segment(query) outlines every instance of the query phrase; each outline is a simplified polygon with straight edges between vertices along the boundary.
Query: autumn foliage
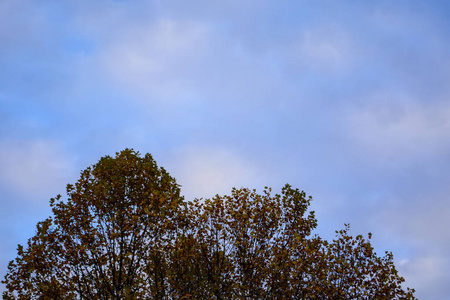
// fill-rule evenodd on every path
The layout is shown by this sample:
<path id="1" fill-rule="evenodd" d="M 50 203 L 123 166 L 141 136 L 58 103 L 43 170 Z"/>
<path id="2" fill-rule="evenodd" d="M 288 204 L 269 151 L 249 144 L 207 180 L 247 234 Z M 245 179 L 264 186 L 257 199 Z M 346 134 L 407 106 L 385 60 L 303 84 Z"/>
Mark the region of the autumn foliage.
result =
<path id="1" fill-rule="evenodd" d="M 185 201 L 175 180 L 163 168 L 159 168 L 149 154 L 142 157 L 132 150 L 126 149 L 113 157 L 105 156 L 95 165 L 84 170 L 76 185 L 67 185 L 67 199 L 58 196 L 50 201 L 53 216 L 38 224 L 36 235 L 29 239 L 27 247 L 18 246 L 18 257 L 10 262 L 4 282 L 7 291 L 3 293 L 3 299 L 408 299 L 414 299 L 413 290 L 402 288 L 403 278 L 397 274 L 391 252 L 379 257 L 374 251 L 369 238 L 349 236 L 349 226 L 337 232 L 336 239 L 330 243 L 311 233 L 317 225 L 314 213 L 308 210 L 311 199 L 305 193 L 286 185 L 279 196 L 267 188 L 261 195 L 249 189 L 233 189 L 230 196 L 219 196 L 205 200 Z"/>

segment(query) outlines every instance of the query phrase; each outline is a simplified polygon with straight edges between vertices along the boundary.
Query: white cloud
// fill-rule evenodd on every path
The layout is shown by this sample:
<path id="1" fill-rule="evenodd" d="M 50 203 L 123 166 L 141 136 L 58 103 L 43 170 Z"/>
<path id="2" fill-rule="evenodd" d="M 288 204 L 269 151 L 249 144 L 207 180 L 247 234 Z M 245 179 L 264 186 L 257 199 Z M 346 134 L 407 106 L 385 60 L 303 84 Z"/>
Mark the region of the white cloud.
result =
<path id="1" fill-rule="evenodd" d="M 337 26 L 326 26 L 307 29 L 300 34 L 298 38 L 294 43 L 292 47 L 293 54 L 301 65 L 310 67 L 314 70 L 326 73 L 333 73 L 347 71 L 347 68 L 351 67 L 356 55 L 355 50 L 351 37 L 344 29 Z"/>
<path id="2" fill-rule="evenodd" d="M 208 40 L 208 28 L 199 22 L 189 21 L 176 21 L 168 19 L 162 19 L 152 23 L 144 23 L 137 26 L 130 26 L 109 45 L 105 47 L 100 58 L 102 67 L 115 83 L 138 94 L 144 93 L 148 98 L 164 101 L 184 96 L 193 88 L 189 85 L 190 79 L 187 73 L 197 61 L 202 59 L 202 53 L 207 46 Z"/>
<path id="3" fill-rule="evenodd" d="M 143 21 L 138 24 L 126 24 L 118 36 L 103 48 L 98 57 L 100 69 L 118 86 L 124 89 L 139 99 L 168 107 L 182 103 L 194 101 L 206 101 L 210 102 L 225 101 L 229 103 L 258 101 L 265 98 L 269 95 L 279 94 L 281 80 L 277 77 L 276 70 L 270 57 L 263 53 L 254 53 L 235 36 L 225 34 L 220 27 L 200 20 L 175 20 L 167 18 L 159 18 L 152 21 Z"/>
<path id="4" fill-rule="evenodd" d="M 70 170 L 71 166 L 58 146 L 52 142 L 48 141 L 39 140 L 37 141 L 28 141 L 24 142 L 12 141 L 4 141 L 0 142 L 0 178 L 18 193 L 22 193 L 28 196 L 44 196 L 51 197 L 56 195 L 46 193 L 53 192 L 54 187 L 63 193 L 67 179 L 71 175 Z"/>
<path id="5" fill-rule="evenodd" d="M 232 187 L 238 188 L 243 187 L 255 188 L 255 183 L 264 181 L 264 170 L 253 164 L 247 159 L 228 149 L 217 147 L 191 147 L 184 147 L 179 149 L 171 155 L 171 158 L 167 168 L 175 177 L 178 183 L 182 185 L 182 194 L 186 195 L 186 200 L 191 200 L 194 198 L 209 198 L 217 194 L 230 194 Z"/>
<path id="6" fill-rule="evenodd" d="M 450 106 L 447 102 L 421 103 L 405 96 L 392 94 L 392 95 L 383 94 L 376 96 L 368 101 L 369 105 L 352 112 L 349 118 L 349 129 L 353 134 L 356 143 L 363 147 L 366 153 L 384 158 L 400 158 L 405 155 L 417 157 L 421 155 L 441 154 L 448 150 L 450 146 Z"/>
<path id="7" fill-rule="evenodd" d="M 422 254 L 416 256 L 402 264 L 397 264 L 400 275 L 404 277 L 406 281 L 404 285 L 417 290 L 416 297 L 419 299 L 425 298 L 436 299 L 446 290 L 448 291 L 448 284 L 449 277 L 448 273 L 449 263 L 448 259 L 444 256 L 440 255 L 426 254 Z"/>
<path id="8" fill-rule="evenodd" d="M 400 199 L 392 199 L 383 205 L 383 210 L 377 214 L 377 223 L 382 231 L 386 242 L 392 244 L 402 245 L 400 249 L 390 249 L 394 251 L 394 257 L 398 259 L 396 263 L 401 276 L 405 277 L 407 286 L 414 288 L 418 291 L 417 298 L 426 298 L 439 299 L 439 295 L 432 296 L 436 292 L 441 293 L 449 289 L 447 283 L 450 277 L 447 271 L 450 265 L 447 253 L 450 246 L 450 234 L 448 230 L 450 223 L 448 216 L 450 212 L 450 204 L 448 200 L 449 188 L 445 187 L 430 195 L 424 195 L 416 191 L 415 196 L 411 196 L 403 201 L 397 201 Z"/>
<path id="9" fill-rule="evenodd" d="M 164 3 L 145 6 L 141 3 L 134 5 L 120 4 L 105 5 L 104 12 L 99 4 L 94 4 L 91 10 L 87 9 L 88 4 L 79 6 L 77 17 L 73 23 L 74 30 L 87 39 L 95 40 L 95 51 L 85 60 L 90 63 L 87 69 L 96 71 L 100 77 L 128 95 L 130 99 L 148 104 L 155 109 L 158 105 L 164 108 L 193 101 L 237 103 L 257 101 L 281 94 L 286 87 L 285 78 L 280 78 L 279 65 L 282 54 L 274 43 L 267 43 L 267 34 L 256 37 L 259 22 L 255 20 L 261 8 L 239 2 L 235 4 L 225 3 L 210 4 L 201 2 L 197 10 L 194 3 L 181 12 L 182 4 Z M 252 12 L 251 17 L 242 12 L 244 8 Z M 199 13 L 199 9 L 206 10 L 204 14 Z"/>
<path id="10" fill-rule="evenodd" d="M 394 198 L 384 205 L 382 211 L 378 216 L 378 222 L 385 231 L 391 235 L 395 235 L 408 243 L 424 247 L 429 252 L 439 249 L 447 249 L 450 245 L 450 233 L 447 228 L 450 228 L 450 220 L 448 216 L 450 213 L 450 205 L 448 198 L 450 190 L 447 185 L 430 194 L 422 192 L 420 189 L 406 199 Z M 437 249 L 429 249 L 427 245 L 434 245 Z"/>

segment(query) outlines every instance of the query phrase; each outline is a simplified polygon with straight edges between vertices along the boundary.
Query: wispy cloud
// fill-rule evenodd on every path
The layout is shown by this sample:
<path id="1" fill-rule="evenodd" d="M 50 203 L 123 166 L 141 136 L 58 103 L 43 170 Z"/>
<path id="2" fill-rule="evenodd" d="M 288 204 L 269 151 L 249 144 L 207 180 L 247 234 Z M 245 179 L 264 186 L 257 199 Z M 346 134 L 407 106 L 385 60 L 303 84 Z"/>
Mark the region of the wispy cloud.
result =
<path id="1" fill-rule="evenodd" d="M 2 140 L 0 144 L 0 164 L 2 167 L 0 173 L 3 182 L 6 183 L 7 188 L 19 192 L 25 197 L 30 197 L 33 199 L 49 196 L 49 192 L 60 190 L 62 192 L 67 180 L 70 176 L 72 172 L 72 165 L 58 145 L 52 141 L 39 140 L 33 141 L 6 141 Z"/>
<path id="2" fill-rule="evenodd" d="M 252 164 L 248 158 L 242 156 L 230 149 L 223 147 L 214 147 L 184 146 L 172 152 L 168 167 L 171 172 L 177 179 L 178 183 L 182 185 L 182 192 L 186 197 L 187 201 L 196 198 L 211 198 L 217 194 L 222 195 L 230 193 L 233 187 L 248 187 L 252 188 L 261 185 L 265 178 L 264 169 L 259 166 Z"/>
<path id="3" fill-rule="evenodd" d="M 369 153 L 386 158 L 396 159 L 401 161 L 405 154 L 412 159 L 425 159 L 429 156 L 448 152 L 450 145 L 450 104 L 446 101 L 432 102 L 428 103 L 419 101 L 407 95 L 392 93 L 377 94 L 374 99 L 367 100 L 370 104 L 353 112 L 349 125 L 355 136 L 355 141 L 361 145 Z"/>

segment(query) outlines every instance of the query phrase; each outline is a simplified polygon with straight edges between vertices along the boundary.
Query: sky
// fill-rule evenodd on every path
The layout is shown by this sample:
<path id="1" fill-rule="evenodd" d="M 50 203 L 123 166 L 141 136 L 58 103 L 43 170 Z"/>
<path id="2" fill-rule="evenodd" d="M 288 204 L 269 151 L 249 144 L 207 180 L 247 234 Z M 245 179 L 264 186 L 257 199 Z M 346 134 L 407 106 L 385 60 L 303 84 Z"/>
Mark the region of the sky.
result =
<path id="1" fill-rule="evenodd" d="M 314 197 L 311 206 L 318 219 L 317 233 L 329 240 L 349 222 L 352 235 L 373 233 L 372 242 L 378 254 L 392 250 L 397 268 L 419 299 L 448 300 L 450 276 L 450 174 L 450 5 L 448 1 L 334 1 L 198 0 L 186 1 L 38 0 L 0 0 L 0 221 L 0 278 L 4 276 L 9 261 L 15 258 L 17 244 L 24 244 L 35 232 L 35 224 L 51 215 L 48 199 L 65 192 L 66 185 L 77 181 L 81 171 L 105 156 L 130 147 L 143 154 L 148 153 L 178 181 L 187 200 L 230 193 L 232 187 L 248 187 L 261 192 L 267 185 L 277 193 L 286 182 Z"/>

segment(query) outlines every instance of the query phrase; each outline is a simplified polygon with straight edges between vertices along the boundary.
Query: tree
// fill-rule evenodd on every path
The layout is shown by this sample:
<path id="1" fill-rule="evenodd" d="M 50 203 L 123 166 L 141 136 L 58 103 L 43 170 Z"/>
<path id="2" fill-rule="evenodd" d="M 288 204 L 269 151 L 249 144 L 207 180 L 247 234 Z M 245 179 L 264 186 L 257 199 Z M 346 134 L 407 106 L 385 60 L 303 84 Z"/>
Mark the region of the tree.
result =
<path id="1" fill-rule="evenodd" d="M 142 158 L 135 152 L 127 149 L 121 152 L 114 158 L 108 156 L 104 157 L 95 165 L 82 172 L 81 177 L 76 184 L 67 186 L 68 201 L 63 201 L 60 195 L 50 201 L 54 216 L 38 224 L 36 235 L 29 240 L 27 250 L 19 246 L 17 259 L 9 264 L 9 271 L 4 280 L 8 291 L 3 295 L 4 299 L 33 299 L 37 298 L 52 299 L 115 299 L 148 297 L 163 298 L 165 290 L 167 249 L 177 229 L 179 211 L 185 207 L 179 188 L 175 181 L 163 168 L 159 168 L 149 154 Z"/>
<path id="2" fill-rule="evenodd" d="M 414 290 L 402 289 L 403 278 L 396 272 L 391 252 L 379 258 L 368 241 L 361 236 L 354 237 L 349 236 L 349 227 L 337 232 L 336 240 L 328 242 L 311 233 L 317 225 L 314 213 L 308 210 L 312 198 L 286 184 L 280 195 L 272 195 L 268 188 L 260 195 L 248 189 L 233 189 L 231 196 L 219 196 L 205 200 L 184 201 L 177 183 L 164 169 L 158 167 L 149 153 L 142 157 L 137 152 L 127 149 L 111 157 L 107 156 L 81 173 L 81 177 L 75 185 L 68 185 L 66 201 L 59 195 L 50 201 L 54 216 L 38 223 L 36 235 L 29 240 L 26 248 L 19 245 L 17 258 L 10 262 L 4 282 L 7 291 L 3 293 L 3 299 L 414 299 Z"/>
<path id="3" fill-rule="evenodd" d="M 305 193 L 286 185 L 282 190 L 281 195 L 271 195 L 271 190 L 267 188 L 262 195 L 247 189 L 233 189 L 231 196 L 217 196 L 210 200 L 201 201 L 197 200 L 189 205 L 189 216 L 188 235 L 180 235 L 182 246 L 177 248 L 183 261 L 182 267 L 177 267 L 179 277 L 190 283 L 190 289 L 197 293 L 193 299 L 375 299 L 414 299 L 414 290 L 402 288 L 403 278 L 399 276 L 393 262 L 393 255 L 387 252 L 384 257 L 377 257 L 369 240 L 360 235 L 353 237 L 349 235 L 349 225 L 342 230 L 336 232 L 336 239 L 330 243 L 323 240 L 317 235 L 311 236 L 313 229 L 318 225 L 313 211 L 307 212 L 312 197 L 307 198 Z"/>

